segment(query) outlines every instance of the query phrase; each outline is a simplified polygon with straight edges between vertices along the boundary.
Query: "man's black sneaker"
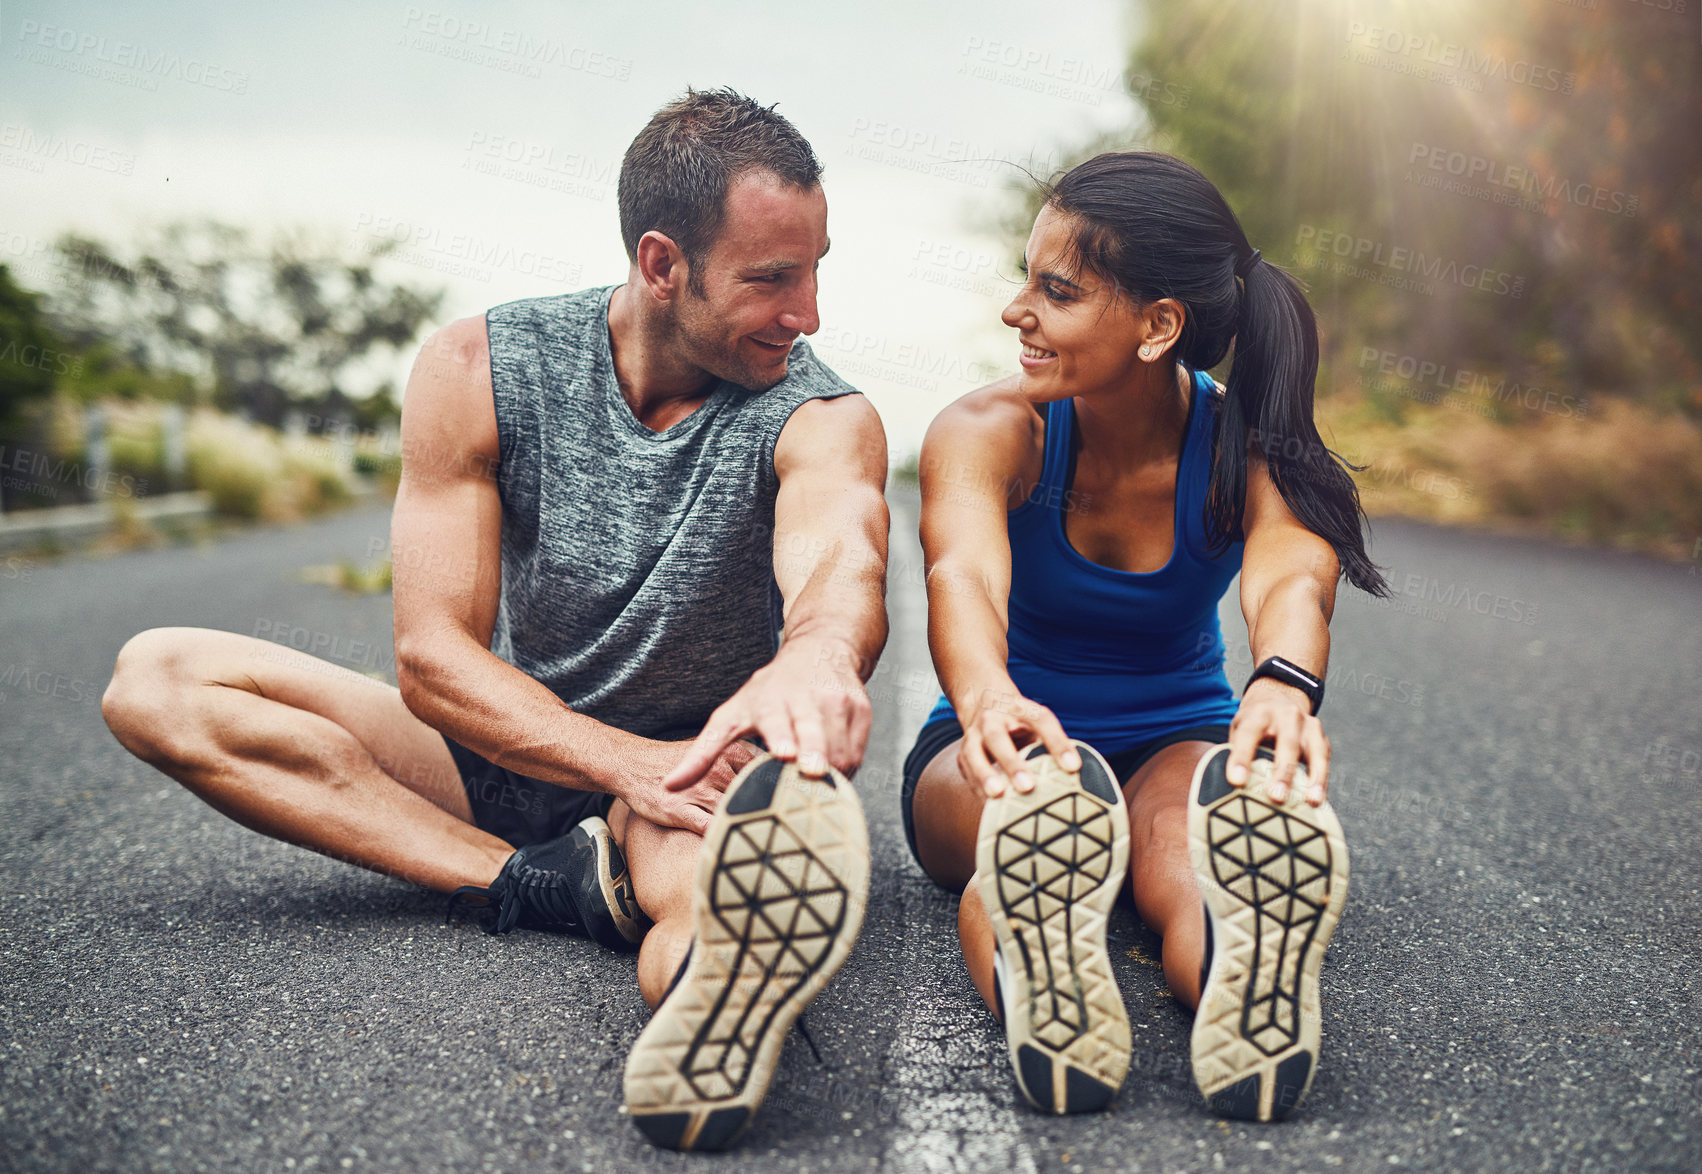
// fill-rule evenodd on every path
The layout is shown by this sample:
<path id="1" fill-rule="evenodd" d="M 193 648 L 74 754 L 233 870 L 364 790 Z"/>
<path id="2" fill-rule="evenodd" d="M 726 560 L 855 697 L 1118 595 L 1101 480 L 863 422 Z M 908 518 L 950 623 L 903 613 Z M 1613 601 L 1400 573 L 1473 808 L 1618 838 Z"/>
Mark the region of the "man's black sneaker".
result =
<path id="1" fill-rule="evenodd" d="M 657 1146 L 681 1150 L 724 1150 L 740 1135 L 767 1092 L 788 1029 L 846 959 L 861 927 L 867 899 L 870 866 L 867 827 L 858 797 L 842 773 L 806 777 L 793 765 L 762 754 L 748 763 L 724 793 L 699 849 L 694 880 L 692 945 L 678 976 L 628 1055 L 624 1079 L 625 1107 L 639 1129 Z"/>
<path id="2" fill-rule="evenodd" d="M 635 951 L 652 923 L 636 902 L 624 857 L 602 815 L 592 815 L 579 822 L 567 835 L 517 849 L 488 888 L 464 885 L 453 894 L 455 901 L 483 898 L 491 909 L 484 926 L 487 933 L 500 934 L 517 927 L 586 936 L 615 950 Z"/>
<path id="3" fill-rule="evenodd" d="M 1024 753 L 1036 786 L 1025 794 L 1008 787 L 1002 797 L 986 800 L 978 828 L 976 883 L 995 936 L 994 975 L 999 1018 L 1006 1032 L 1013 1069 L 1023 1095 L 1041 1111 L 1063 1114 L 1104 1109 L 1120 1087 L 1130 1064 L 1131 1032 L 1126 1010 L 1112 971 L 1106 941 L 1107 919 L 1126 878 L 1130 836 L 1127 808 L 1113 771 L 1093 747 L 1076 739 L 1080 771 L 1067 771 L 1038 742 Z"/>
<path id="4" fill-rule="evenodd" d="M 1206 970 L 1190 1043 L 1195 1080 L 1216 1114 L 1260 1121 L 1279 1120 L 1303 1100 L 1317 1067 L 1321 1029 L 1319 975 L 1325 949 L 1340 916 L 1348 885 L 1348 855 L 1339 822 L 1327 802 L 1313 808 L 1302 799 L 1308 784 L 1305 765 L 1297 767 L 1291 789 L 1280 804 L 1269 795 L 1273 752 L 1260 746 L 1245 786 L 1231 786 L 1225 774 L 1231 747 L 1223 743 L 1202 757 L 1191 782 L 1189 809 L 1189 854 L 1206 910 Z"/>

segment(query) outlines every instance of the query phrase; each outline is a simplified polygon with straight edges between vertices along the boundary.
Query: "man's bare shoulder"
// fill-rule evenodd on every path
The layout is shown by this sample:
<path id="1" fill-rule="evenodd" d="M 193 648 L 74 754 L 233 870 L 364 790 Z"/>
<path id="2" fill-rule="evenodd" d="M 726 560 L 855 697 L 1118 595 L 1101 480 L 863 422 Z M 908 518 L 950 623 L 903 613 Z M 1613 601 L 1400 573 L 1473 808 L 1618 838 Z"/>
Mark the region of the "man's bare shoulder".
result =
<path id="1" fill-rule="evenodd" d="M 489 337 L 483 314 L 454 320 L 431 334 L 422 346 L 409 377 L 402 408 L 403 472 L 466 473 L 474 471 L 487 476 L 499 455 L 500 445 L 490 367 Z"/>
<path id="2" fill-rule="evenodd" d="M 491 384 L 489 335 L 485 316 L 481 313 L 452 321 L 432 333 L 422 346 L 414 367 L 414 375 L 453 383 L 465 384 L 475 382 L 487 387 Z"/>
<path id="3" fill-rule="evenodd" d="M 797 425 L 799 431 L 809 431 L 850 429 L 859 434 L 882 428 L 879 413 L 861 392 L 831 397 L 817 397 L 805 401 L 793 411 L 787 423 L 787 429 Z"/>
<path id="4" fill-rule="evenodd" d="M 861 459 L 857 463 L 879 468 L 884 479 L 886 456 L 886 436 L 879 413 L 863 394 L 812 398 L 799 405 L 791 414 L 781 431 L 774 448 L 775 472 L 783 480 L 788 473 L 853 454 Z"/>

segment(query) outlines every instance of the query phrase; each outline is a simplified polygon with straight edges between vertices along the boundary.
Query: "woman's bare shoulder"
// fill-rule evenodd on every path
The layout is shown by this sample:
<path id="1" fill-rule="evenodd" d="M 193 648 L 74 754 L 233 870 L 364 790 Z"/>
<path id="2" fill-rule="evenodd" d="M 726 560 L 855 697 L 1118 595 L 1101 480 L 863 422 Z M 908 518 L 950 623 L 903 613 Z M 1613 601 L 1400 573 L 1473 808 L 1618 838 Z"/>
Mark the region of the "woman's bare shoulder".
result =
<path id="1" fill-rule="evenodd" d="M 1022 501 L 1039 473 L 1044 420 L 1019 389 L 1016 376 L 975 390 L 958 398 L 937 414 L 924 437 L 922 460 L 924 480 L 931 472 L 948 474 L 945 479 L 957 483 L 967 479 L 986 486 L 1003 486 L 1007 509 Z"/>
<path id="2" fill-rule="evenodd" d="M 934 443 L 956 448 L 965 444 L 1015 452 L 1025 449 L 1035 441 L 1042 418 L 1018 388 L 1018 378 L 1014 376 L 964 394 L 941 410 L 930 424 L 925 444 Z"/>

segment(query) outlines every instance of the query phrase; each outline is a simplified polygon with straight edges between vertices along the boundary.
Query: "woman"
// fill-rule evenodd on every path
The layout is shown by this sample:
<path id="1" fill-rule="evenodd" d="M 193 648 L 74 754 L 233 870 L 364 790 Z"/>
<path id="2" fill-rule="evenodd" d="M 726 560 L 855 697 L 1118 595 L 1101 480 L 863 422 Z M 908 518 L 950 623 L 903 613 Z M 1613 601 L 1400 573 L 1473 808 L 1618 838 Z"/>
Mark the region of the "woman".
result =
<path id="1" fill-rule="evenodd" d="M 1193 1038 L 1195 1078 L 1220 1114 L 1266 1120 L 1282 1117 L 1309 1088 L 1319 1046 L 1318 966 L 1347 889 L 1347 853 L 1326 798 L 1330 746 L 1318 719 L 1337 578 L 1378 595 L 1388 590 L 1364 549 L 1357 489 L 1318 435 L 1311 413 L 1318 352 L 1315 320 L 1298 286 L 1253 249 L 1219 191 L 1193 167 L 1163 154 L 1111 153 L 1088 160 L 1047 190 L 1024 256 L 1025 284 L 1001 316 L 1021 340 L 1021 374 L 960 398 L 937 416 L 923 443 L 921 533 L 928 568 L 930 645 L 943 693 L 905 762 L 904 817 L 913 852 L 930 878 L 961 894 L 961 948 L 976 988 L 1005 1027 L 1019 1085 L 1034 1104 L 1055 1113 L 1100 1108 L 1113 1096 L 1129 1066 L 1129 1027 L 1105 949 L 1105 919 L 1126 877 L 1138 913 L 1163 939 L 1163 973 L 1177 1000 L 1197 1010 Z M 1238 703 L 1225 676 L 1217 604 L 1237 571 L 1255 671 Z M 1206 376 L 1236 344 L 1227 388 Z"/>

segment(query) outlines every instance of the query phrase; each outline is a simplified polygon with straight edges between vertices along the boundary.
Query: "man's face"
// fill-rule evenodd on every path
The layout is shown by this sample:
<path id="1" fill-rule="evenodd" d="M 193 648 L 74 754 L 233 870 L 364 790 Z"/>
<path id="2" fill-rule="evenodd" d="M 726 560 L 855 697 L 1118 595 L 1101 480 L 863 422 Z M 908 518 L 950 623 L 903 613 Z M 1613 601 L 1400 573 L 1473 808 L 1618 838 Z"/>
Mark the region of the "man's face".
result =
<path id="1" fill-rule="evenodd" d="M 826 228 L 827 204 L 820 185 L 804 190 L 782 183 L 770 173 L 758 171 L 742 175 L 729 186 L 721 234 L 701 263 L 698 275 L 703 291 L 700 296 L 688 287 L 677 303 L 676 323 L 685 358 L 708 372 L 754 391 L 768 390 L 786 377 L 791 346 L 799 334 L 812 334 L 820 327 L 817 309 L 817 265 L 829 246 Z"/>

